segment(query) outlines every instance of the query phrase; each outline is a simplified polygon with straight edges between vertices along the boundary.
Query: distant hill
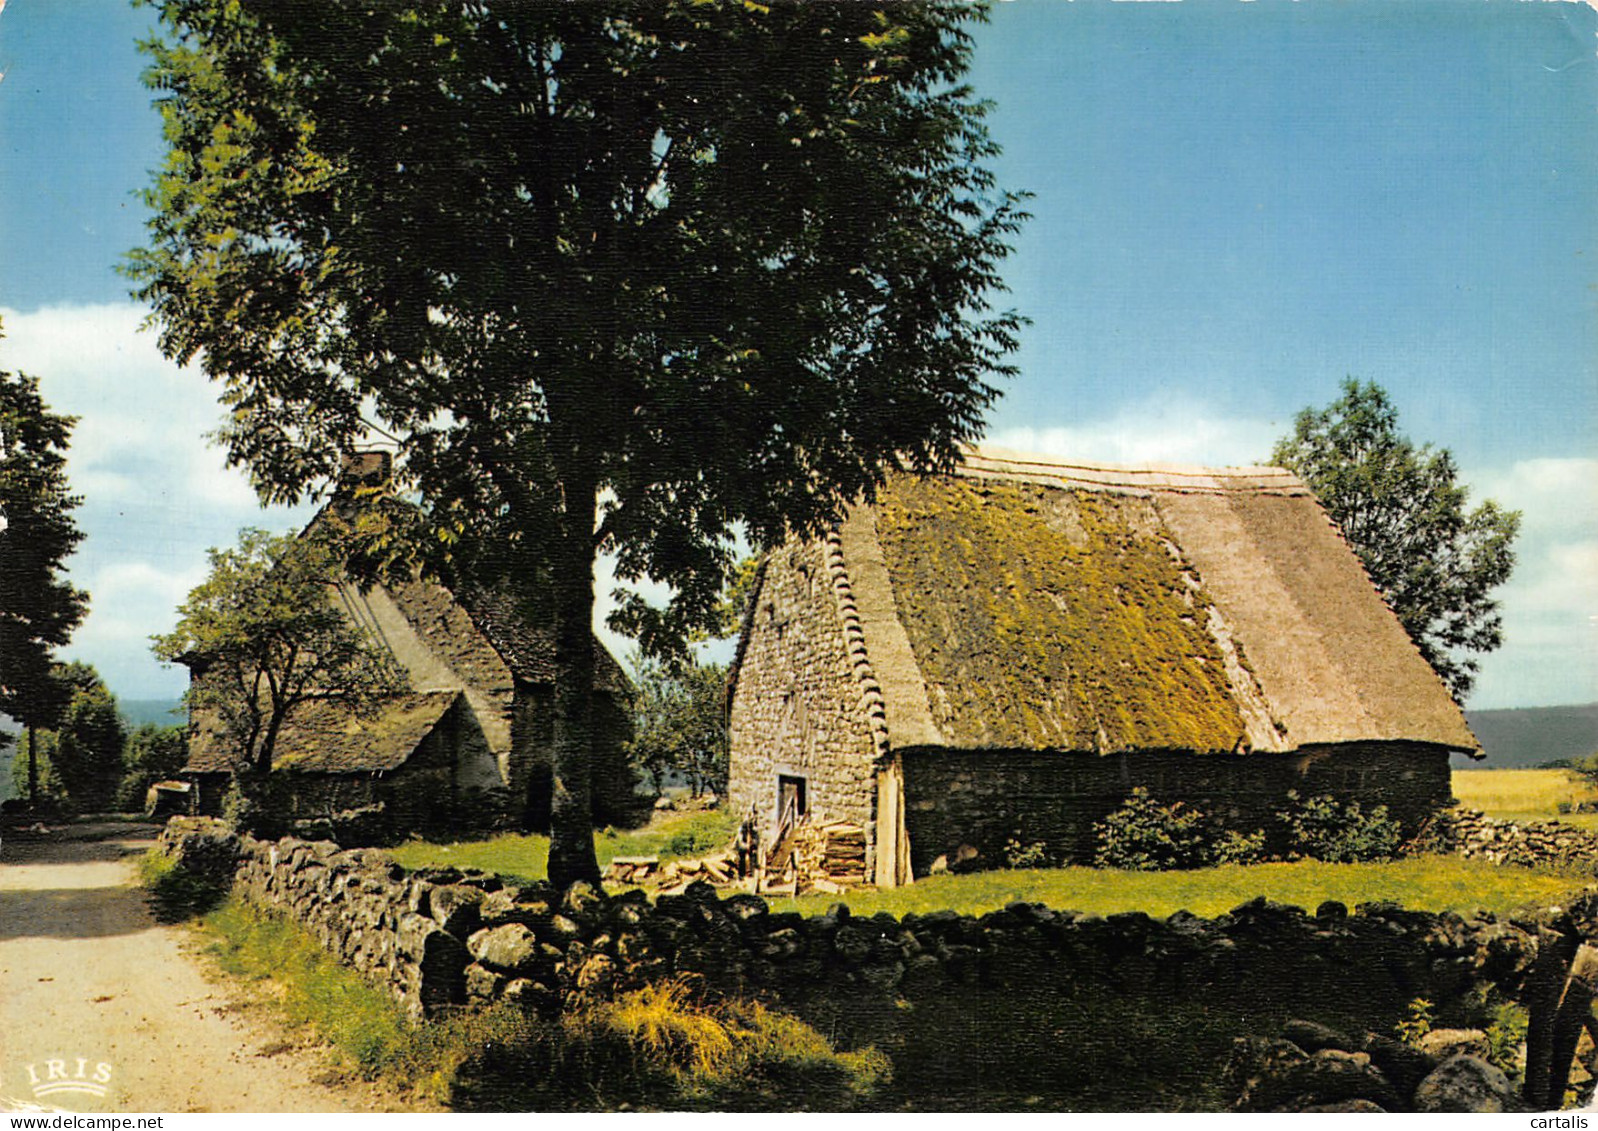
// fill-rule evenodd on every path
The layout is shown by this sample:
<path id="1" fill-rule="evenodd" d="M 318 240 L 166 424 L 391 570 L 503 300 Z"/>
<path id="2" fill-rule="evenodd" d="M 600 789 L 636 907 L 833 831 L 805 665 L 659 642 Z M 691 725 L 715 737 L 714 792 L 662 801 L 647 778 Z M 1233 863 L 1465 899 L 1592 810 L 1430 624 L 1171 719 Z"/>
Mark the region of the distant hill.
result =
<path id="1" fill-rule="evenodd" d="M 132 730 L 146 723 L 153 723 L 160 726 L 180 725 L 186 721 L 186 713 L 181 699 L 160 699 L 140 700 L 118 699 L 117 704 L 120 713 Z"/>
<path id="2" fill-rule="evenodd" d="M 1551 761 L 1578 758 L 1598 751 L 1598 703 L 1582 705 L 1464 712 L 1468 723 L 1481 742 L 1487 757 L 1480 763 L 1456 754 L 1453 760 L 1454 768 L 1532 768 Z"/>

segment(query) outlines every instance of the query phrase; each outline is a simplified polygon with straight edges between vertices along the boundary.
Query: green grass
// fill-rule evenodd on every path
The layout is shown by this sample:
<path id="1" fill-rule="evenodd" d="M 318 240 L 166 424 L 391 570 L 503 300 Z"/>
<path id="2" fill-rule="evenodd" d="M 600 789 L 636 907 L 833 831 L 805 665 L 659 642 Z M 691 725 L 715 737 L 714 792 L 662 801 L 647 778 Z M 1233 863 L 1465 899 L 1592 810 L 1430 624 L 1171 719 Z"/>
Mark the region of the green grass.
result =
<path id="1" fill-rule="evenodd" d="M 294 1027 L 309 1026 L 333 1046 L 365 1077 L 387 1076 L 411 1084 L 421 1075 L 416 1034 L 397 1003 L 325 952 L 311 935 L 290 921 L 266 914 L 242 901 L 232 899 L 200 921 L 209 954 L 224 971 L 256 982 L 271 979 L 281 992 L 276 1001 L 284 1020 Z"/>
<path id="2" fill-rule="evenodd" d="M 659 855 L 663 859 L 698 856 L 725 846 L 736 828 L 737 815 L 716 809 L 659 812 L 646 828 L 638 830 L 605 829 L 595 833 L 596 856 L 602 869 L 614 857 Z M 549 837 L 539 834 L 505 834 L 488 840 L 447 843 L 414 840 L 390 850 L 391 857 L 408 869 L 448 865 L 479 868 L 525 882 L 547 878 Z"/>
<path id="3" fill-rule="evenodd" d="M 1554 819 L 1581 828 L 1598 829 L 1598 814 L 1560 813 L 1561 804 L 1571 809 L 1580 802 L 1598 800 L 1598 789 L 1570 770 L 1503 769 L 1499 770 L 1457 770 L 1452 773 L 1452 791 L 1463 806 L 1481 811 L 1493 818 L 1525 821 Z"/>
<path id="4" fill-rule="evenodd" d="M 664 982 L 571 1009 L 557 1022 L 542 1021 L 511 1006 L 461 1012 L 439 1021 L 412 1025 L 393 998 L 332 959 L 302 927 L 232 899 L 199 922 L 208 952 L 222 971 L 272 986 L 271 1002 L 287 1024 L 309 1028 L 338 1051 L 351 1068 L 367 1078 L 381 1078 L 428 1101 L 477 1110 L 606 1110 L 621 1106 L 678 1109 L 782 1110 L 814 1104 L 827 1111 L 853 1108 L 869 1101 L 892 1076 L 888 1058 L 870 1048 L 843 1053 L 817 1031 L 791 1015 L 748 1001 L 700 1002 L 681 981 Z"/>
<path id="5" fill-rule="evenodd" d="M 842 899 L 856 915 L 867 915 L 883 910 L 899 915 L 947 909 L 977 915 L 1016 901 L 1041 902 L 1051 907 L 1103 915 L 1134 910 L 1162 918 L 1182 909 L 1210 918 L 1258 896 L 1312 910 L 1323 900 L 1337 900 L 1351 907 L 1363 902 L 1392 900 L 1414 909 L 1468 913 L 1480 908 L 1501 914 L 1536 906 L 1557 904 L 1585 888 L 1592 878 L 1577 873 L 1522 869 L 1445 856 L 1421 856 L 1384 863 L 1340 864 L 1304 861 L 1164 872 L 1137 872 L 1075 867 L 933 876 L 898 889 L 865 889 L 845 895 L 817 895 L 774 901 L 774 908 L 816 914 Z"/>

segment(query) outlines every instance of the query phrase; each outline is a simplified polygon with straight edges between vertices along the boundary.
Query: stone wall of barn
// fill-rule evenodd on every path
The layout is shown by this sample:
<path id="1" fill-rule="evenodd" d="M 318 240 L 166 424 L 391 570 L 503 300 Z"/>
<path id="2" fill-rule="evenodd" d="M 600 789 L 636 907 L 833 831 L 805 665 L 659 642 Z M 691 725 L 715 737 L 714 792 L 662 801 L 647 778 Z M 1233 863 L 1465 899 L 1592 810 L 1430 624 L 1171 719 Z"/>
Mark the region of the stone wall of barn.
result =
<path id="1" fill-rule="evenodd" d="M 1210 755 L 1146 752 L 1102 756 L 1051 752 L 911 750 L 905 753 L 906 818 L 915 876 L 925 875 L 935 859 L 966 845 L 976 848 L 989 867 L 1003 862 L 1006 842 L 1043 843 L 1052 859 L 1089 864 L 1094 854 L 1093 826 L 1119 806 L 1135 787 L 1143 786 L 1159 803 L 1183 802 L 1240 831 L 1276 831 L 1290 789 L 1306 798 L 1326 794 L 1367 807 L 1382 804 L 1410 831 L 1451 802 L 1448 753 L 1444 748 L 1402 743 L 1361 743 L 1282 754 Z"/>
<path id="2" fill-rule="evenodd" d="M 808 808 L 813 819 L 845 821 L 871 830 L 875 807 L 874 744 L 862 703 L 862 685 L 850 663 L 834 587 L 820 543 L 775 550 L 768 562 L 747 632 L 730 719 L 731 762 L 729 784 L 730 805 L 740 814 L 755 806 L 768 841 L 777 826 L 778 776 L 800 777 L 805 780 Z"/>
<path id="3" fill-rule="evenodd" d="M 553 787 L 554 729 L 553 688 L 547 685 L 534 685 L 518 684 L 514 718 L 513 779 L 523 785 L 516 795 L 526 807 L 520 818 L 525 828 L 548 831 Z M 625 745 L 632 735 L 632 720 L 622 705 L 609 693 L 599 692 L 594 697 L 592 719 L 595 736 L 591 784 L 595 824 L 625 824 L 637 808 L 636 779 L 625 754 Z"/>

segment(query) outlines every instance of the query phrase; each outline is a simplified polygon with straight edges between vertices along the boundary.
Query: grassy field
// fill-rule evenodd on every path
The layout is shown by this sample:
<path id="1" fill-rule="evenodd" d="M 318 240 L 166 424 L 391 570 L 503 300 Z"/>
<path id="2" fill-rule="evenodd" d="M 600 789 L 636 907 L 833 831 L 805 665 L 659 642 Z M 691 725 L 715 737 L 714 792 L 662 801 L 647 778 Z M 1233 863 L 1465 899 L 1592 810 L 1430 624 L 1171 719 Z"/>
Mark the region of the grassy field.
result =
<path id="1" fill-rule="evenodd" d="M 1583 828 L 1598 829 L 1598 814 L 1560 813 L 1560 805 L 1573 810 L 1578 802 L 1598 800 L 1598 790 L 1579 776 L 1568 770 L 1505 769 L 1501 770 L 1455 770 L 1452 775 L 1452 791 L 1463 806 L 1480 810 L 1494 818 L 1521 820 L 1557 820 Z"/>
<path id="2" fill-rule="evenodd" d="M 1136 910 L 1161 918 L 1183 909 L 1210 918 L 1258 896 L 1314 910 L 1323 900 L 1336 900 L 1352 908 L 1362 902 L 1390 900 L 1411 908 L 1466 913 L 1479 909 L 1503 913 L 1560 903 L 1587 887 L 1591 876 L 1507 867 L 1453 857 L 1429 856 L 1383 863 L 1343 864 L 1304 861 L 1165 872 L 1130 872 L 1083 867 L 995 871 L 959 876 L 933 876 L 899 889 L 864 889 L 846 896 L 817 895 L 773 901 L 773 909 L 817 914 L 842 898 L 854 914 L 867 915 L 884 910 L 899 915 L 949 909 L 976 915 L 1016 901 L 1041 902 L 1053 908 L 1103 915 Z"/>
<path id="3" fill-rule="evenodd" d="M 601 869 L 614 857 L 659 855 L 663 859 L 699 856 L 726 846 L 732 837 L 738 820 L 734 814 L 717 810 L 688 810 L 658 812 L 647 827 L 637 830 L 604 829 L 595 833 L 595 848 Z M 451 843 L 437 843 L 415 840 L 390 850 L 391 857 L 408 869 L 447 865 L 478 868 L 527 882 L 547 877 L 549 837 L 537 834 L 505 834 L 488 840 Z"/>

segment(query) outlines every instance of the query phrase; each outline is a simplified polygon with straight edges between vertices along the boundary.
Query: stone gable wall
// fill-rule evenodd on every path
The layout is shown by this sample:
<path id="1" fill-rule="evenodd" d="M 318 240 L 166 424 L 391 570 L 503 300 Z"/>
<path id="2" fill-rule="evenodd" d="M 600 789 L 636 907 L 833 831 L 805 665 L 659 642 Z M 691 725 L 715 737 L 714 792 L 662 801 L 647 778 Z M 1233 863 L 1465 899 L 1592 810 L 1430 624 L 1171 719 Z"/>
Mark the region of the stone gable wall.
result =
<path id="1" fill-rule="evenodd" d="M 820 542 L 776 550 L 769 560 L 750 624 L 730 712 L 729 804 L 740 814 L 754 804 L 761 819 L 762 834 L 769 840 L 777 823 L 777 778 L 780 773 L 805 777 L 812 819 L 845 821 L 871 831 L 875 813 L 874 743 L 863 701 L 864 689 L 851 664 L 834 588 Z"/>

